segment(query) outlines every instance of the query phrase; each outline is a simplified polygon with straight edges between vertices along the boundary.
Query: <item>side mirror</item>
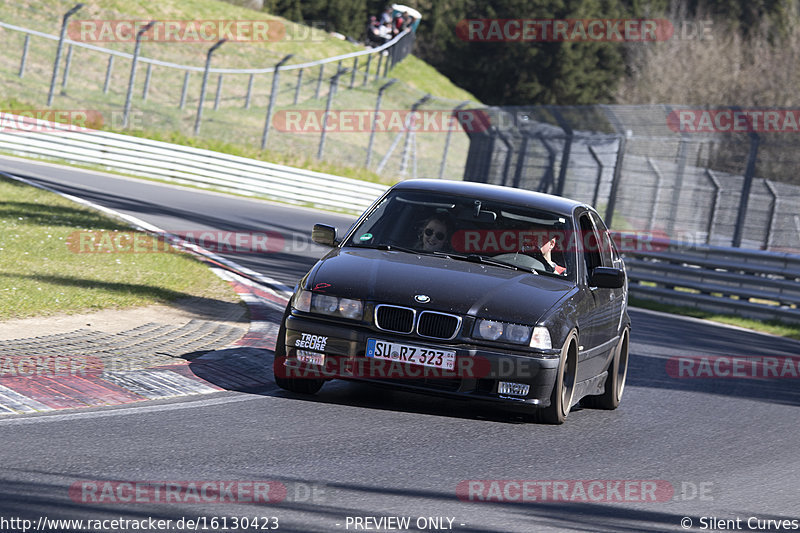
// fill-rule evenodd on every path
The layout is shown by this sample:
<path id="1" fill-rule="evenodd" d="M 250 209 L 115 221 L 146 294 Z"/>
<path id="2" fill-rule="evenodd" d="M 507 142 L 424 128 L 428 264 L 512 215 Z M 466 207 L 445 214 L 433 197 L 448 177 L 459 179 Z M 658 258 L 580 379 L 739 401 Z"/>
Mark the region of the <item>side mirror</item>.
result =
<path id="1" fill-rule="evenodd" d="M 327 246 L 336 246 L 336 228 L 325 224 L 315 224 L 313 227 L 311 237 L 313 242 Z"/>
<path id="2" fill-rule="evenodd" d="M 625 274 L 622 269 L 607 267 L 596 267 L 592 272 L 590 277 L 589 284 L 592 287 L 615 289 L 623 287 L 625 282 Z"/>

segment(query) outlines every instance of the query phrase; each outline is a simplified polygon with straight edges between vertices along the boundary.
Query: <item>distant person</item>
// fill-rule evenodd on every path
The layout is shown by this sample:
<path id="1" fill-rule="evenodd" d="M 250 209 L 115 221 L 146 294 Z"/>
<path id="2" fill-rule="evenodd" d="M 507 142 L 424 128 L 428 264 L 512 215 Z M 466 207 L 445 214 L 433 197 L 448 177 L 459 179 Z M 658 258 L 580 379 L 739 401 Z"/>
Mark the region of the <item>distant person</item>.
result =
<path id="1" fill-rule="evenodd" d="M 392 18 L 393 9 L 390 4 L 385 9 L 384 11 L 381 15 L 380 23 L 384 25 L 388 21 L 391 25 L 392 20 L 393 16 Z"/>

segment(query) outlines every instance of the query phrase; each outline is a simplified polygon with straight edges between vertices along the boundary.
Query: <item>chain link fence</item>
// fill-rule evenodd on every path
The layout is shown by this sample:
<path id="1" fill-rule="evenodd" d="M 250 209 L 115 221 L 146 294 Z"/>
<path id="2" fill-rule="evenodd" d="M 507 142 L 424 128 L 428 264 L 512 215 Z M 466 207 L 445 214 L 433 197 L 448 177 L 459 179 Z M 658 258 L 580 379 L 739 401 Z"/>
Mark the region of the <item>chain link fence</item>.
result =
<path id="1" fill-rule="evenodd" d="M 789 115 L 797 110 L 688 109 L 661 105 L 644 106 L 512 107 L 485 109 L 487 128 L 469 133 L 471 141 L 464 177 L 468 180 L 507 185 L 567 196 L 595 205 L 614 229 L 653 232 L 669 239 L 700 245 L 732 246 L 777 251 L 800 252 L 800 183 L 795 169 L 799 161 Z M 769 111 L 780 119 L 771 126 L 763 122 Z"/>

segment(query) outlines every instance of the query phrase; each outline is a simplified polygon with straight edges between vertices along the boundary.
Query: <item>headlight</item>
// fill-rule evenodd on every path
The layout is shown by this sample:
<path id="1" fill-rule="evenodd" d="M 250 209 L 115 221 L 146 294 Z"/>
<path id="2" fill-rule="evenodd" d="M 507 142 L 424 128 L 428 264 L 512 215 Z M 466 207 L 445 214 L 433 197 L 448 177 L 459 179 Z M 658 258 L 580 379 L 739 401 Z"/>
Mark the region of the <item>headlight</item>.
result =
<path id="1" fill-rule="evenodd" d="M 483 319 L 479 319 L 476 323 L 473 333 L 474 337 L 485 340 L 507 342 L 517 344 L 528 344 L 531 337 L 531 327 L 522 325 Z"/>
<path id="2" fill-rule="evenodd" d="M 294 296 L 292 302 L 293 309 L 304 312 L 310 312 L 333 316 L 338 316 L 353 320 L 361 320 L 363 316 L 363 301 L 354 299 L 340 298 L 325 294 L 313 293 L 309 291 L 299 290 Z"/>
<path id="3" fill-rule="evenodd" d="M 546 327 L 542 326 L 537 326 L 533 329 L 533 333 L 531 337 L 530 346 L 534 348 L 545 349 L 551 349 L 552 347 L 551 339 L 549 331 Z"/>
<path id="4" fill-rule="evenodd" d="M 363 303 L 359 300 L 340 298 L 338 306 L 338 311 L 343 317 L 356 320 L 360 320 L 363 315 Z"/>
<path id="5" fill-rule="evenodd" d="M 309 312 L 311 307 L 312 293 L 304 290 L 300 289 L 295 294 L 292 300 L 292 307 L 297 310 L 304 312 Z"/>

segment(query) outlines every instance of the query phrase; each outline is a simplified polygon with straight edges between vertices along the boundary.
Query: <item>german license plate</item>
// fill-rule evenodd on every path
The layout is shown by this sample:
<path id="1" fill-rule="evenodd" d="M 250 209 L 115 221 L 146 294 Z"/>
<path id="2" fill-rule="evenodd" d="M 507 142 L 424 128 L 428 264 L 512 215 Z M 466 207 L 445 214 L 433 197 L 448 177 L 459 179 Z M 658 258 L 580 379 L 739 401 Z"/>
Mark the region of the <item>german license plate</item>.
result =
<path id="1" fill-rule="evenodd" d="M 371 358 L 388 360 L 449 370 L 453 370 L 455 366 L 455 351 L 405 344 L 391 342 L 375 339 L 368 339 L 367 345 L 366 356 Z"/>

